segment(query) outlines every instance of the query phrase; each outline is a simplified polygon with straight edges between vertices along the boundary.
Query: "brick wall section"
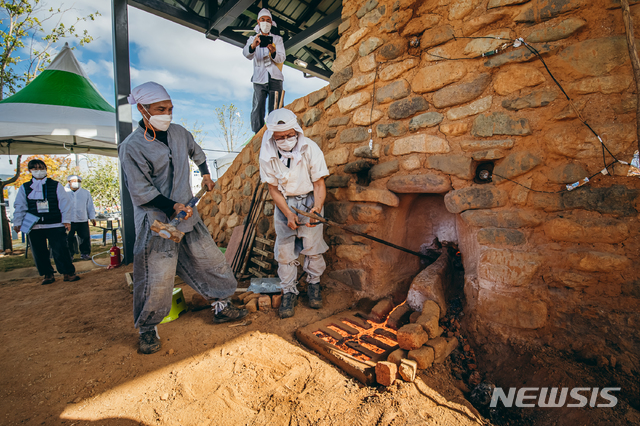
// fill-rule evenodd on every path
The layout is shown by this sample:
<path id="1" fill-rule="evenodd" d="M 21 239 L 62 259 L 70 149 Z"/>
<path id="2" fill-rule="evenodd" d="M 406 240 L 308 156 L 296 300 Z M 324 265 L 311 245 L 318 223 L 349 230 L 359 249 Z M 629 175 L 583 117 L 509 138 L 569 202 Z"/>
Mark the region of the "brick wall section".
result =
<path id="1" fill-rule="evenodd" d="M 524 37 L 540 51 L 581 112 L 618 158 L 629 161 L 635 149 L 635 116 L 636 98 L 619 3 L 614 0 L 366 0 L 345 1 L 333 77 L 328 86 L 288 105 L 300 118 L 306 134 L 321 146 L 329 167 L 327 217 L 397 243 L 411 244 L 410 234 L 438 235 L 438 230 L 424 232 L 411 207 L 423 196 L 444 197 L 444 203 L 433 201 L 434 211 L 440 208 L 453 219 L 453 240 L 460 245 L 465 266 L 467 309 L 477 320 L 477 340 L 522 337 L 552 344 L 556 349 L 579 352 L 583 357 L 627 369 L 638 362 L 633 353 L 640 353 L 640 302 L 638 223 L 640 180 L 627 176 L 627 166 L 615 165 L 612 177 L 597 177 L 587 186 L 571 192 L 553 193 L 603 168 L 602 151 L 597 139 L 582 125 L 542 65 L 526 48 L 510 49 L 488 58 L 452 61 L 439 58 L 472 58 L 502 45 L 503 40 L 459 38 L 473 36 Z M 327 276 L 377 299 L 406 284 L 406 278 L 421 269 L 415 259 L 335 229 L 325 230 L 329 244 Z M 216 240 L 223 245 L 248 211 L 248 200 L 258 180 L 257 161 L 261 132 L 243 151 L 200 207 L 207 226 Z M 495 161 L 495 173 L 525 186 L 495 176 L 492 184 L 480 185 L 473 182 L 475 166 L 484 161 Z M 268 218 L 274 207 L 268 202 L 258 233 L 274 234 Z M 632 6 L 636 32 L 640 32 L 640 5 Z M 408 46 L 413 38 L 420 41 L 419 49 Z M 374 142 L 373 150 L 367 149 L 370 134 Z M 410 265 L 403 269 L 394 269 L 398 263 Z"/>

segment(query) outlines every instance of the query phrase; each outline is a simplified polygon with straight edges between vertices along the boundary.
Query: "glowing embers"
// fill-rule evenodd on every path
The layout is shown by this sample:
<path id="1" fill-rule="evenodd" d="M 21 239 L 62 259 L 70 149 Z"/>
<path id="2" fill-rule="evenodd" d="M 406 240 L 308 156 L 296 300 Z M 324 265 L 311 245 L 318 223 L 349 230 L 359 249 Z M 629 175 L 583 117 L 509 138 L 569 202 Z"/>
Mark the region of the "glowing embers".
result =
<path id="1" fill-rule="evenodd" d="M 322 354 L 344 370 L 357 378 L 365 384 L 373 384 L 375 364 L 381 360 L 385 360 L 390 353 L 398 347 L 396 331 L 387 327 L 386 324 L 377 324 L 369 320 L 361 312 L 346 312 L 326 319 L 298 330 L 296 334 L 301 341 L 311 348 Z"/>

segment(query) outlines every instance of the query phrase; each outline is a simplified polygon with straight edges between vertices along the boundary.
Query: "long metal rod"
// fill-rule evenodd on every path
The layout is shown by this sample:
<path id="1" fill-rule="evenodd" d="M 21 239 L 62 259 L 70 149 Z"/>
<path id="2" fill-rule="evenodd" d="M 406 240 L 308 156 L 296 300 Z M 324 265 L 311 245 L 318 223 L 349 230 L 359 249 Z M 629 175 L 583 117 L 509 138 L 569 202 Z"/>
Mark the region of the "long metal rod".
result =
<path id="1" fill-rule="evenodd" d="M 357 235 L 361 236 L 404 252 L 412 254 L 419 257 L 429 257 L 426 255 L 406 248 L 364 233 L 353 230 L 348 227 L 334 222 L 326 219 L 322 216 L 304 212 L 294 207 L 290 207 L 299 214 L 316 220 L 327 225 L 336 227 L 340 228 Z"/>

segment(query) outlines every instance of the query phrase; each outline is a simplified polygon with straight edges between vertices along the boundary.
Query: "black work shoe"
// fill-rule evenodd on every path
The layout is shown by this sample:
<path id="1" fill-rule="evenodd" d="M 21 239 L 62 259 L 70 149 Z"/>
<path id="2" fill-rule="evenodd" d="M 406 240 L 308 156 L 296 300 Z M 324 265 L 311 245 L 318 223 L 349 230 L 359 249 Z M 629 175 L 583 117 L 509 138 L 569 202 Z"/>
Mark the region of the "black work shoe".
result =
<path id="1" fill-rule="evenodd" d="M 315 309 L 322 309 L 322 299 L 320 290 L 320 286 L 319 282 L 314 284 L 308 284 L 307 292 L 309 303 L 309 307 Z"/>
<path id="2" fill-rule="evenodd" d="M 216 323 L 222 323 L 240 320 L 245 317 L 249 312 L 245 309 L 240 309 L 234 306 L 230 303 L 227 303 L 226 307 L 218 313 L 214 315 L 213 322 Z"/>
<path id="3" fill-rule="evenodd" d="M 297 295 L 294 293 L 285 293 L 282 297 L 280 306 L 279 310 L 279 314 L 281 319 L 292 317 L 294 314 L 294 308 L 297 303 Z"/>
<path id="4" fill-rule="evenodd" d="M 158 338 L 155 330 L 151 330 L 140 334 L 139 340 L 139 353 L 144 354 L 152 354 L 159 351 L 161 348 L 161 343 L 159 338 Z"/>
<path id="5" fill-rule="evenodd" d="M 69 281 L 71 282 L 80 280 L 80 277 L 75 274 L 65 274 L 63 280 L 64 281 Z"/>
<path id="6" fill-rule="evenodd" d="M 45 275 L 41 284 L 42 285 L 46 285 L 55 282 L 55 279 L 53 275 L 52 274 L 50 275 Z"/>

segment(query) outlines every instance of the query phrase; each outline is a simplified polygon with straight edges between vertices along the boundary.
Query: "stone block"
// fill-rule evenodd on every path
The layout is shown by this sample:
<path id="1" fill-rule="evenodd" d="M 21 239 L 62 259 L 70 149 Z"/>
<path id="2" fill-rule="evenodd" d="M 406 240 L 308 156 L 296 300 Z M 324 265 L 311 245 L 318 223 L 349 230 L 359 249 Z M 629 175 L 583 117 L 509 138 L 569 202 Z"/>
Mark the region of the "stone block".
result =
<path id="1" fill-rule="evenodd" d="M 473 0 L 455 0 L 450 3 L 448 7 L 449 11 L 449 20 L 451 21 L 458 20 L 462 19 L 472 12 L 476 5 L 476 2 Z"/>
<path id="2" fill-rule="evenodd" d="M 491 75 L 488 73 L 484 73 L 476 76 L 473 80 L 452 85 L 443 88 L 434 93 L 433 98 L 433 103 L 436 108 L 444 108 L 462 104 L 473 100 L 482 95 L 482 94 L 491 82 Z"/>
<path id="3" fill-rule="evenodd" d="M 506 64 L 512 64 L 530 61 L 537 58 L 537 55 L 536 55 L 527 49 L 515 49 L 517 50 L 508 51 L 499 55 L 495 55 L 491 57 L 484 64 L 485 67 L 492 68 L 501 67 Z M 555 52 L 560 47 L 548 44 L 537 45 L 536 48 L 541 55 L 547 54 L 551 52 Z"/>
<path id="4" fill-rule="evenodd" d="M 513 111 L 529 108 L 534 108 L 547 106 L 557 98 L 557 92 L 550 90 L 538 90 L 540 91 L 535 91 L 525 96 L 512 99 L 503 100 L 502 104 L 503 108 Z"/>
<path id="5" fill-rule="evenodd" d="M 396 350 L 390 353 L 387 359 L 387 361 L 395 364 L 399 366 L 400 365 L 402 360 L 406 358 L 409 352 L 402 349 L 396 349 Z"/>
<path id="6" fill-rule="evenodd" d="M 328 140 L 334 139 L 336 137 L 338 132 L 337 129 L 330 129 L 325 132 L 325 138 Z"/>
<path id="7" fill-rule="evenodd" d="M 451 275 L 450 256 L 445 249 L 437 260 L 422 271 L 413 279 L 407 295 L 406 303 L 415 311 L 422 311 L 426 301 L 431 300 L 436 302 L 440 309 L 440 317 L 443 318 L 447 310 L 447 306 L 444 291 L 445 286 L 450 286 Z"/>
<path id="8" fill-rule="evenodd" d="M 504 71 L 499 72 L 496 77 L 494 83 L 494 90 L 500 95 L 507 95 L 527 87 L 535 86 L 545 82 L 545 76 L 535 67 L 527 65 L 514 65 Z"/>
<path id="9" fill-rule="evenodd" d="M 397 330 L 409 322 L 409 317 L 413 311 L 407 303 L 403 303 L 395 308 L 388 317 L 386 325 L 392 329 Z"/>
<path id="10" fill-rule="evenodd" d="M 471 132 L 475 137 L 490 137 L 494 135 L 526 135 L 531 134 L 531 128 L 528 119 L 524 118 L 517 119 L 513 118 L 506 114 L 501 112 L 496 112 L 489 114 L 480 114 L 474 121 Z"/>
<path id="11" fill-rule="evenodd" d="M 456 62 L 446 61 L 430 66 L 420 68 L 414 77 L 411 84 L 413 91 L 417 93 L 422 93 L 431 92 L 442 88 L 459 80 L 465 76 L 467 72 L 465 64 L 461 62 Z"/>
<path id="12" fill-rule="evenodd" d="M 497 8 L 500 7 L 514 5 L 526 3 L 531 0 L 489 0 L 487 7 L 487 9 Z"/>
<path id="13" fill-rule="evenodd" d="M 338 34 L 341 35 L 343 34 L 350 29 L 351 25 L 351 21 L 348 19 L 347 19 L 338 26 Z"/>
<path id="14" fill-rule="evenodd" d="M 396 156 L 412 153 L 428 153 L 432 154 L 439 153 L 446 153 L 450 151 L 450 147 L 447 141 L 444 139 L 434 136 L 422 134 L 419 134 L 396 140 L 393 145 L 392 154 Z"/>
<path id="15" fill-rule="evenodd" d="M 413 14 L 413 9 L 404 9 L 406 10 L 395 11 L 380 27 L 380 31 L 387 33 L 396 32 L 406 24 L 412 18 Z"/>
<path id="16" fill-rule="evenodd" d="M 379 74 L 380 81 L 386 81 L 393 80 L 403 74 L 407 71 L 419 65 L 420 61 L 415 58 L 411 58 L 404 61 L 398 63 L 392 64 L 382 69 Z"/>
<path id="17" fill-rule="evenodd" d="M 369 139 L 369 135 L 366 127 L 355 127 L 354 128 L 350 128 L 343 130 L 340 134 L 340 143 L 352 143 L 361 142 Z"/>
<path id="18" fill-rule="evenodd" d="M 462 29 L 463 36 L 468 36 L 505 17 L 507 15 L 504 13 L 486 13 L 478 17 L 466 21 Z"/>
<path id="19" fill-rule="evenodd" d="M 574 252 L 570 252 L 567 258 L 567 262 L 574 268 L 580 271 L 589 272 L 604 272 L 613 273 L 611 272 L 621 273 L 631 266 L 632 263 L 630 259 L 624 256 L 613 253 L 592 251 L 576 251 Z"/>
<path id="20" fill-rule="evenodd" d="M 369 149 L 369 144 L 362 146 L 354 149 L 354 156 L 362 158 L 376 159 L 380 158 L 381 152 L 380 154 L 381 149 L 379 144 L 373 144 L 372 149 Z"/>
<path id="21" fill-rule="evenodd" d="M 435 46 L 445 43 L 450 40 L 454 39 L 454 31 L 452 27 L 448 25 L 441 25 L 425 31 L 421 38 L 420 45 L 421 49 L 428 49 Z"/>
<path id="22" fill-rule="evenodd" d="M 558 154 L 571 158 L 578 159 L 586 159 L 593 160 L 602 158 L 602 146 L 597 138 L 584 126 L 576 121 L 547 130 L 542 136 L 542 140 L 546 143 L 548 149 L 551 153 Z M 601 135 L 604 135 L 608 149 L 614 153 L 624 152 L 629 149 L 635 146 L 636 136 L 635 125 L 631 125 L 627 123 L 612 123 L 608 124 L 593 124 L 592 128 Z"/>
<path id="23" fill-rule="evenodd" d="M 359 222 L 370 223 L 374 223 L 378 221 L 382 218 L 383 210 L 381 206 L 369 204 L 356 204 L 353 208 L 352 213 L 351 213 L 354 219 Z"/>
<path id="24" fill-rule="evenodd" d="M 325 155 L 325 161 L 328 167 L 340 165 L 347 163 L 349 155 L 349 149 L 345 147 L 341 147 L 343 148 L 338 148 L 333 150 Z"/>
<path id="25" fill-rule="evenodd" d="M 462 122 L 458 122 L 441 124 L 439 128 L 442 133 L 449 136 L 459 136 L 468 133 L 470 128 L 470 123 L 466 122 Z"/>
<path id="26" fill-rule="evenodd" d="M 306 112 L 302 117 L 302 121 L 304 126 L 307 127 L 311 125 L 320 119 L 321 116 L 323 111 L 321 109 L 317 108 L 312 108 Z"/>
<path id="27" fill-rule="evenodd" d="M 609 73 L 614 69 L 628 61 L 629 59 L 625 36 L 614 36 L 587 40 L 573 44 L 563 50 L 558 54 L 558 58 L 578 73 L 590 76 L 601 76 Z"/>
<path id="28" fill-rule="evenodd" d="M 353 76 L 353 70 L 351 66 L 348 66 L 340 71 L 333 74 L 330 79 L 330 90 L 334 91 L 341 86 L 348 82 Z"/>
<path id="29" fill-rule="evenodd" d="M 244 172 L 247 177 L 250 177 L 258 171 L 258 168 L 253 165 L 248 165 L 245 169 L 245 171 Z"/>
<path id="30" fill-rule="evenodd" d="M 382 118 L 385 115 L 382 111 L 365 106 L 358 109 L 353 113 L 352 120 L 354 124 L 364 126 L 369 126 Z"/>
<path id="31" fill-rule="evenodd" d="M 440 359 L 444 357 L 447 349 L 447 340 L 442 337 L 438 337 L 434 339 L 430 339 L 427 343 L 426 341 L 426 346 L 431 347 L 434 351 L 434 361 Z"/>
<path id="32" fill-rule="evenodd" d="M 369 0 L 363 4 L 357 11 L 355 16 L 359 19 L 374 9 L 378 6 L 378 0 Z"/>
<path id="33" fill-rule="evenodd" d="M 485 280 L 487 284 L 493 287 L 498 286 L 508 288 L 528 286 L 536 276 L 541 265 L 541 260 L 539 254 L 535 252 L 530 252 L 516 251 L 509 249 L 492 249 L 484 250 L 480 257 L 478 269 L 478 275 L 481 281 Z"/>
<path id="34" fill-rule="evenodd" d="M 399 199 L 395 194 L 388 190 L 368 187 L 356 186 L 348 188 L 346 195 L 350 201 L 358 202 L 374 202 L 394 207 L 399 206 Z"/>
<path id="35" fill-rule="evenodd" d="M 547 307 L 544 302 L 537 300 L 531 300 L 524 295 L 505 295 L 485 289 L 480 289 L 478 296 L 478 314 L 493 322 L 513 327 L 525 329 L 536 329 L 544 327 L 547 321 Z"/>
<path id="36" fill-rule="evenodd" d="M 553 219 L 544 224 L 545 235 L 549 238 L 556 241 L 563 241 L 579 243 L 603 243 L 614 244 L 623 242 L 629 237 L 629 228 L 624 222 L 616 219 L 603 217 L 584 217 L 587 215 L 576 215 L 576 217 L 566 218 L 565 217 Z"/>
<path id="37" fill-rule="evenodd" d="M 437 312 L 424 312 L 420 315 L 416 321 L 416 324 L 422 326 L 425 331 L 428 335 L 430 339 L 436 338 L 440 335 L 439 318 L 439 308 Z M 433 301 L 428 301 L 435 303 Z"/>
<path id="38" fill-rule="evenodd" d="M 401 122 L 393 122 L 395 123 L 382 124 L 376 125 L 376 133 L 379 138 L 384 138 L 390 136 L 396 137 L 401 136 L 407 133 L 408 129 L 406 125 Z"/>
<path id="39" fill-rule="evenodd" d="M 268 295 L 263 295 L 258 298 L 258 309 L 261 311 L 267 311 L 271 310 L 272 300 L 271 302 L 271 297 Z"/>
<path id="40" fill-rule="evenodd" d="M 433 173 L 428 174 L 396 176 L 389 179 L 387 183 L 387 188 L 391 191 L 398 194 L 407 193 L 433 193 L 440 194 L 448 192 L 452 189 L 451 183 L 449 177 Z"/>
<path id="41" fill-rule="evenodd" d="M 325 205 L 325 216 L 329 219 L 340 224 L 344 224 L 347 220 L 352 208 L 352 203 L 346 202 L 330 202 Z"/>
<path id="42" fill-rule="evenodd" d="M 496 228 L 512 228 L 535 227 L 542 223 L 540 215 L 534 212 L 522 210 L 496 211 L 490 210 L 469 210 L 461 213 L 461 218 L 467 225 L 485 228 L 495 227 Z"/>
<path id="43" fill-rule="evenodd" d="M 416 131 L 422 128 L 434 127 L 440 123 L 444 118 L 443 114 L 436 112 L 431 112 L 427 113 L 421 114 L 412 118 L 409 123 L 409 131 Z"/>
<path id="44" fill-rule="evenodd" d="M 370 170 L 369 175 L 372 180 L 380 179 L 391 175 L 395 173 L 399 170 L 399 163 L 397 159 L 386 162 L 373 166 Z"/>
<path id="45" fill-rule="evenodd" d="M 370 32 L 370 28 L 366 27 L 365 28 L 361 28 L 356 31 L 347 37 L 347 38 L 343 46 L 343 51 L 345 51 L 349 49 L 349 48 L 353 46 L 361 40 Z"/>
<path id="46" fill-rule="evenodd" d="M 334 188 L 343 188 L 348 186 L 350 180 L 350 176 L 340 175 L 332 175 L 325 179 L 325 184 L 328 189 Z"/>
<path id="47" fill-rule="evenodd" d="M 466 140 L 460 141 L 460 145 L 462 150 L 467 151 L 474 151 L 492 149 L 511 149 L 514 145 L 514 139 L 501 139 L 499 140 Z"/>
<path id="48" fill-rule="evenodd" d="M 492 185 L 484 185 L 482 186 L 474 186 L 452 191 L 445 195 L 445 205 L 448 211 L 452 213 L 460 213 L 466 210 L 483 209 L 487 209 L 505 206 L 509 198 L 507 194 L 504 190 L 499 189 Z"/>
<path id="49" fill-rule="evenodd" d="M 473 152 L 471 158 L 475 161 L 487 161 L 500 159 L 505 157 L 507 155 L 503 151 L 494 149 L 490 150 Z"/>
<path id="50" fill-rule="evenodd" d="M 533 0 L 528 8 L 527 8 L 514 18 L 514 21 L 518 23 L 530 23 L 546 21 L 560 15 L 577 9 L 586 4 L 586 0 Z"/>
<path id="51" fill-rule="evenodd" d="M 627 74 L 618 75 L 586 78 L 571 84 L 569 87 L 570 91 L 576 94 L 584 94 L 597 93 L 597 92 L 605 94 L 620 93 L 627 90 L 633 81 L 633 77 Z"/>
<path id="52" fill-rule="evenodd" d="M 478 231 L 477 238 L 479 244 L 484 245 L 497 245 L 518 246 L 526 243 L 526 238 L 523 232 L 514 229 L 500 228 L 485 228 Z"/>
<path id="53" fill-rule="evenodd" d="M 346 285 L 358 291 L 360 291 L 364 289 L 366 278 L 366 272 L 361 269 L 346 269 L 342 270 L 335 270 L 328 273 L 329 278 L 333 279 Z"/>
<path id="54" fill-rule="evenodd" d="M 324 103 L 324 108 L 325 110 L 329 108 L 341 98 L 342 92 L 339 88 L 338 90 L 333 91 L 333 93 L 327 97 L 327 98 Z"/>
<path id="55" fill-rule="evenodd" d="M 418 369 L 422 370 L 431 367 L 435 358 L 435 353 L 433 348 L 429 346 L 423 346 L 423 347 L 410 351 L 407 356 L 409 360 L 416 361 Z"/>
<path id="56" fill-rule="evenodd" d="M 420 96 L 413 97 L 404 99 L 394 102 L 389 106 L 388 113 L 389 118 L 396 120 L 407 118 L 417 113 L 428 109 L 429 105 L 425 99 Z"/>
<path id="57" fill-rule="evenodd" d="M 426 30 L 433 27 L 439 23 L 441 19 L 441 16 L 434 14 L 425 14 L 414 18 L 410 20 L 401 32 L 402 37 L 406 37 L 412 35 L 420 34 Z"/>
<path id="58" fill-rule="evenodd" d="M 339 109 L 342 114 L 345 114 L 353 110 L 370 102 L 371 100 L 371 94 L 364 92 L 360 92 L 340 99 L 337 104 Z"/>
<path id="59" fill-rule="evenodd" d="M 245 304 L 245 309 L 247 309 L 247 311 L 251 313 L 259 311 L 258 310 L 258 298 L 254 298 L 250 300 Z"/>
<path id="60" fill-rule="evenodd" d="M 455 154 L 448 154 L 446 155 L 432 155 L 428 157 L 425 166 L 429 168 L 438 170 L 448 174 L 454 175 L 462 179 L 468 179 L 472 178 L 471 163 L 471 159 L 463 155 Z"/>
<path id="61" fill-rule="evenodd" d="M 586 170 L 583 165 L 576 163 L 568 163 L 559 165 L 550 170 L 546 174 L 547 178 L 552 182 L 557 183 L 564 184 L 576 182 L 585 177 L 588 176 L 588 172 Z"/>
<path id="62" fill-rule="evenodd" d="M 419 168 L 422 167 L 421 160 L 419 156 L 417 155 L 412 155 L 410 156 L 402 159 L 401 162 L 401 166 L 404 170 L 411 171 Z"/>
<path id="63" fill-rule="evenodd" d="M 405 39 L 398 39 L 394 41 L 389 43 L 388 43 L 381 48 L 379 52 L 380 58 L 384 60 L 392 60 L 399 57 L 405 53 L 407 49 L 407 43 Z"/>
<path id="64" fill-rule="evenodd" d="M 359 24 L 360 28 L 372 27 L 376 26 L 380 21 L 385 13 L 387 7 L 383 5 L 383 6 L 371 11 L 361 18 Z"/>
<path id="65" fill-rule="evenodd" d="M 428 335 L 420 325 L 416 324 L 408 324 L 403 326 L 398 330 L 397 335 L 397 340 L 400 347 L 402 349 L 411 351 L 419 348 L 423 346 L 428 340 Z"/>
<path id="66" fill-rule="evenodd" d="M 480 38 L 470 41 L 465 47 L 463 51 L 464 55 L 471 57 L 476 57 L 480 56 L 484 53 L 492 51 L 504 44 L 507 40 L 512 38 L 510 30 L 505 30 L 484 35 L 481 37 L 494 37 L 492 38 Z"/>
<path id="67" fill-rule="evenodd" d="M 527 36 L 525 40 L 530 43 L 541 43 L 554 41 L 568 38 L 586 26 L 586 22 L 583 19 L 572 17 L 562 21 L 556 25 L 535 29 Z"/>
<path id="68" fill-rule="evenodd" d="M 542 159 L 541 159 L 529 151 L 516 151 L 518 152 L 513 152 L 506 157 L 494 168 L 493 175 L 493 181 L 497 183 L 503 182 L 506 178 L 511 179 L 517 176 L 524 174 L 533 169 L 542 163 Z"/>
<path id="69" fill-rule="evenodd" d="M 374 80 L 375 73 L 367 73 L 369 74 L 360 75 L 351 79 L 345 86 L 344 91 L 346 93 L 357 91 L 372 84 Z"/>
<path id="70" fill-rule="evenodd" d="M 376 101 L 381 104 L 404 98 L 408 96 L 411 92 L 411 88 L 409 84 L 406 80 L 402 79 L 391 83 L 376 90 Z"/>
<path id="71" fill-rule="evenodd" d="M 347 163 L 344 167 L 344 173 L 354 174 L 371 169 L 377 161 L 369 159 L 360 159 L 353 162 Z"/>
<path id="72" fill-rule="evenodd" d="M 326 99 L 328 95 L 328 91 L 324 88 L 319 90 L 318 90 L 309 94 L 308 98 L 309 106 L 312 107 L 319 103 L 320 102 Z"/>
<path id="73" fill-rule="evenodd" d="M 459 120 L 471 116 L 479 114 L 486 111 L 491 107 L 493 96 L 488 96 L 470 103 L 470 104 L 460 107 L 452 108 L 447 111 L 447 118 L 450 120 Z"/>
<path id="74" fill-rule="evenodd" d="M 443 363 L 450 354 L 459 346 L 459 341 L 455 336 L 450 338 L 445 338 L 445 345 L 444 350 L 439 356 L 435 356 L 434 363 Z"/>
<path id="75" fill-rule="evenodd" d="M 417 362 L 413 360 L 403 359 L 400 364 L 398 368 L 398 372 L 404 381 L 408 382 L 412 382 L 415 380 L 418 366 L 417 367 Z"/>
<path id="76" fill-rule="evenodd" d="M 329 120 L 328 125 L 330 127 L 334 127 L 343 126 L 348 124 L 350 120 L 350 116 L 343 116 L 345 117 L 340 117 Z"/>
<path id="77" fill-rule="evenodd" d="M 375 55 L 374 54 L 370 54 L 368 55 L 363 57 L 358 60 L 358 65 L 361 72 L 368 72 L 373 70 L 377 67 L 377 63 L 375 59 Z"/>
<path id="78" fill-rule="evenodd" d="M 386 361 L 381 361 L 376 364 L 375 370 L 376 374 L 376 379 L 377 383 L 383 386 L 390 386 L 396 381 L 397 368 L 396 364 L 391 363 Z"/>
<path id="79" fill-rule="evenodd" d="M 371 247 L 367 245 L 339 245 L 336 250 L 336 255 L 340 258 L 348 261 L 354 263 L 358 263 L 364 258 L 370 255 Z"/>

